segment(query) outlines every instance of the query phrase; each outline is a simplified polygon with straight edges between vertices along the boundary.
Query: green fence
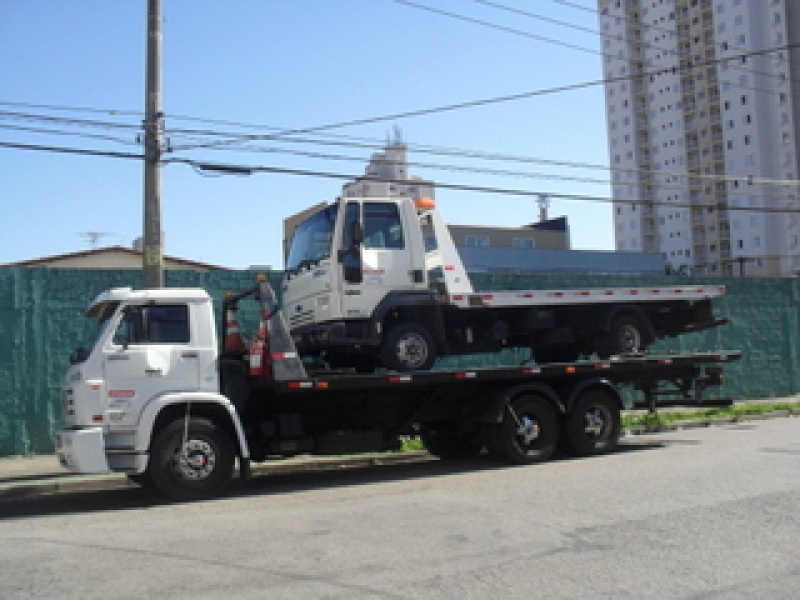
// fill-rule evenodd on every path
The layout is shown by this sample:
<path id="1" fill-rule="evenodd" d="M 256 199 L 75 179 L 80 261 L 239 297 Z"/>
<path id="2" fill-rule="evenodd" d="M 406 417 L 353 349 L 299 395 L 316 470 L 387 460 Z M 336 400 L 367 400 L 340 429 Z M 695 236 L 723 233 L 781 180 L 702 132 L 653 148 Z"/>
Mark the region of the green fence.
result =
<path id="1" fill-rule="evenodd" d="M 105 288 L 125 286 L 141 287 L 140 272 L 67 269 L 35 269 L 12 268 L 0 270 L 0 380 L 0 456 L 52 452 L 52 433 L 60 425 L 59 388 L 71 351 L 89 338 L 94 328 L 82 315 L 90 300 Z M 730 325 L 660 343 L 658 348 L 663 351 L 706 350 L 742 350 L 743 360 L 727 367 L 724 393 L 735 398 L 779 397 L 800 393 L 800 380 L 794 368 L 798 358 L 798 281 L 787 279 L 716 279 L 702 283 L 725 284 L 729 292 L 716 303 L 718 315 L 731 318 Z M 482 290 L 629 286 L 680 286 L 701 283 L 690 279 L 547 275 L 497 275 L 477 274 L 472 277 L 476 289 Z M 175 272 L 166 273 L 166 285 L 172 287 L 202 287 L 213 296 L 218 309 L 225 290 L 239 291 L 253 285 L 253 273 L 246 271 L 222 271 L 209 273 Z M 518 363 L 528 357 L 524 351 L 507 351 L 501 354 L 440 360 L 440 367 L 459 366 L 476 367 Z M 245 313 L 245 331 L 256 318 L 255 310 Z"/>

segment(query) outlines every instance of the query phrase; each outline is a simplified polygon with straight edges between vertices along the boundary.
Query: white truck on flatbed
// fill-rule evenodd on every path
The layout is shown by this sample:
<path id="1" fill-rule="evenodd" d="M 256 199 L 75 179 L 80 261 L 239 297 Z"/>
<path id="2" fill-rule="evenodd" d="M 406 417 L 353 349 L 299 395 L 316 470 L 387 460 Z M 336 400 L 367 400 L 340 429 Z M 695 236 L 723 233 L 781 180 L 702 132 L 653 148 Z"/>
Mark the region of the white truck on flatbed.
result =
<path id="1" fill-rule="evenodd" d="M 493 352 L 509 347 L 529 348 L 536 362 L 571 361 L 594 355 L 605 358 L 615 355 L 642 352 L 657 340 L 711 327 L 727 322 L 713 315 L 712 299 L 725 294 L 724 286 L 688 286 L 475 292 L 444 221 L 430 199 L 414 201 L 404 197 L 376 198 L 347 197 L 319 209 L 295 226 L 288 250 L 283 291 L 283 306 L 297 346 L 302 355 L 322 356 L 331 366 L 355 366 L 367 373 L 381 366 L 397 370 L 428 370 L 439 356 Z"/>
<path id="2" fill-rule="evenodd" d="M 171 499 L 183 500 L 216 496 L 233 477 L 237 457 L 241 476 L 247 477 L 251 463 L 306 453 L 330 455 L 396 449 L 403 438 L 419 436 L 432 454 L 447 459 L 473 457 L 484 451 L 510 464 L 528 464 L 548 459 L 559 446 L 579 457 L 610 452 L 620 436 L 621 387 L 639 391 L 638 405 L 651 408 L 669 404 L 730 404 L 724 400 L 708 401 L 704 391 L 722 383 L 722 364 L 740 358 L 736 352 L 627 357 L 571 363 L 438 371 L 355 373 L 353 369 L 311 372 L 311 364 L 299 357 L 271 287 L 264 280 L 251 289 L 226 298 L 219 320 L 226 335 L 219 346 L 212 300 L 205 291 L 196 289 L 133 290 L 124 287 L 103 292 L 92 302 L 86 314 L 100 324 L 92 347 L 73 352 L 61 396 L 64 427 L 55 434 L 56 451 L 62 465 L 78 473 L 117 471 Z M 239 337 L 236 313 L 240 303 L 251 296 L 259 302 L 260 325 L 248 348 Z"/>

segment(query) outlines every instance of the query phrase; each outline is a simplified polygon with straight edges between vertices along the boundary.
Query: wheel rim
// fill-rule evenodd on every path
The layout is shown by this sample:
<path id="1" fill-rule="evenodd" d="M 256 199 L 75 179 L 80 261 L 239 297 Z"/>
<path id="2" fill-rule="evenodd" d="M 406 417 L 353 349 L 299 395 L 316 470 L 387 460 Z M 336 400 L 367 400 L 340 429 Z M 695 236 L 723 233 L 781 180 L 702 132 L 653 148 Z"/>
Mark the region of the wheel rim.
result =
<path id="1" fill-rule="evenodd" d="M 182 478 L 189 481 L 201 481 L 208 478 L 213 472 L 216 466 L 217 457 L 213 446 L 208 441 L 200 439 L 189 439 L 182 447 L 177 449 L 172 461 L 175 472 Z"/>
<path id="2" fill-rule="evenodd" d="M 409 332 L 400 337 L 395 345 L 396 355 L 398 361 L 409 368 L 417 368 L 424 364 L 428 357 L 428 347 L 424 338 L 418 334 L 413 332 Z"/>
<path id="3" fill-rule="evenodd" d="M 518 415 L 509 404 L 508 409 L 516 424 L 516 433 L 517 441 L 521 449 L 528 452 L 539 438 L 541 434 L 541 427 L 538 420 L 533 416 L 525 414 Z"/>
<path id="4" fill-rule="evenodd" d="M 621 349 L 626 352 L 636 352 L 641 346 L 641 335 L 637 327 L 632 324 L 625 324 L 619 328 L 619 341 Z"/>
<path id="5" fill-rule="evenodd" d="M 598 405 L 588 408 L 584 413 L 584 431 L 589 438 L 596 439 L 602 438 L 606 436 L 610 428 L 612 419 L 610 413 L 606 407 Z"/>
<path id="6" fill-rule="evenodd" d="M 523 415 L 520 420 L 520 424 L 517 430 L 517 435 L 523 448 L 531 446 L 539 437 L 541 432 L 541 428 L 537 420 L 527 415 Z"/>

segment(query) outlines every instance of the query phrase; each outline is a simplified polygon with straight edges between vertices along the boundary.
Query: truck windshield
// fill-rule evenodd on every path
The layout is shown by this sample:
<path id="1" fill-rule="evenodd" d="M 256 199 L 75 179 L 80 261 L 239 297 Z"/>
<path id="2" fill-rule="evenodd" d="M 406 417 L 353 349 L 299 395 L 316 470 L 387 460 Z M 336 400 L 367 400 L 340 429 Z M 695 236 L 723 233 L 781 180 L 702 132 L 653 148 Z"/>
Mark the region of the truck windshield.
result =
<path id="1" fill-rule="evenodd" d="M 287 271 L 296 271 L 306 266 L 312 266 L 331 256 L 331 241 L 337 213 L 338 205 L 334 204 L 308 218 L 296 227 L 289 250 L 286 267 Z"/>
<path id="2" fill-rule="evenodd" d="M 80 344 L 74 351 L 70 357 L 70 364 L 78 364 L 84 362 L 90 355 L 98 340 L 104 337 L 107 330 L 108 329 L 117 306 L 120 302 L 114 302 L 104 307 L 104 310 L 91 317 L 86 320 L 86 330 L 81 337 L 82 340 L 92 340 L 87 344 Z"/>

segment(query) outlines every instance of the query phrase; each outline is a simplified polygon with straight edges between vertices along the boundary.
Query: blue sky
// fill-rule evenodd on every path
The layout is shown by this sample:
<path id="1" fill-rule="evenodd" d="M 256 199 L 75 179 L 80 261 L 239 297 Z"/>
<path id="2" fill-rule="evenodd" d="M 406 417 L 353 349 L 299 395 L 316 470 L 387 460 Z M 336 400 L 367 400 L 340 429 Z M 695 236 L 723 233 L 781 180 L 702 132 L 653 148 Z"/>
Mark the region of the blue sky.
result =
<path id="1" fill-rule="evenodd" d="M 495 7 L 471 0 L 412 0 L 416 6 L 392 0 L 163 0 L 163 102 L 171 159 L 361 175 L 369 157 L 397 127 L 408 146 L 412 173 L 435 182 L 605 198 L 610 197 L 603 89 L 600 85 L 474 107 L 329 129 L 285 139 L 189 148 L 221 139 L 319 127 L 601 80 L 602 76 L 599 35 L 559 25 L 553 20 L 597 30 L 594 0 L 497 0 Z M 142 151 L 136 140 L 144 109 L 147 0 L 3 0 L 0 11 L 0 142 L 131 153 Z M 88 231 L 104 233 L 97 245 L 128 245 L 142 230 L 143 167 L 138 160 L 75 155 L 0 147 L 1 190 L 0 263 L 89 249 Z M 237 268 L 258 264 L 281 267 L 281 226 L 283 218 L 314 204 L 333 200 L 340 192 L 342 180 L 274 173 L 245 176 L 207 176 L 180 162 L 163 166 L 162 214 L 167 254 Z M 535 221 L 538 213 L 534 197 L 438 189 L 437 200 L 446 222 L 513 226 Z M 550 216 L 568 215 L 575 249 L 613 249 L 613 224 L 609 202 L 552 199 Z M 541 37 L 588 49 L 584 51 L 541 40 Z M 538 18 L 497 7 L 526 11 Z M 418 6 L 450 12 L 447 16 Z"/>

